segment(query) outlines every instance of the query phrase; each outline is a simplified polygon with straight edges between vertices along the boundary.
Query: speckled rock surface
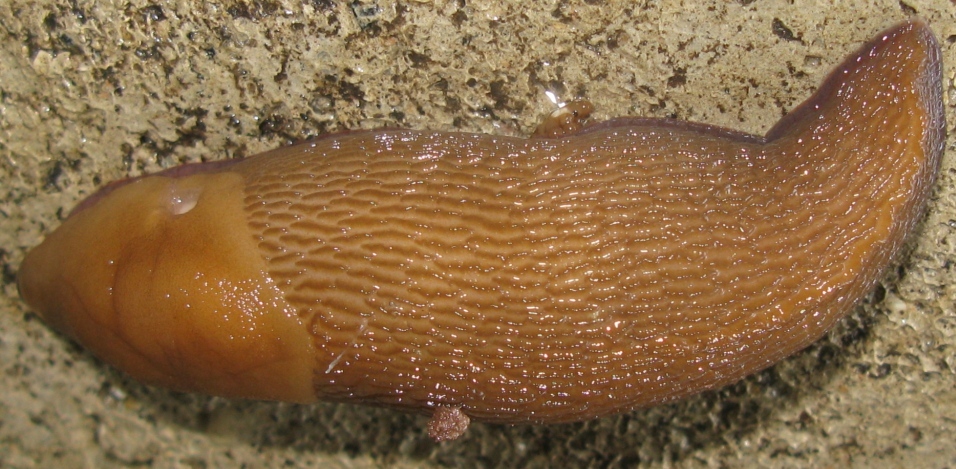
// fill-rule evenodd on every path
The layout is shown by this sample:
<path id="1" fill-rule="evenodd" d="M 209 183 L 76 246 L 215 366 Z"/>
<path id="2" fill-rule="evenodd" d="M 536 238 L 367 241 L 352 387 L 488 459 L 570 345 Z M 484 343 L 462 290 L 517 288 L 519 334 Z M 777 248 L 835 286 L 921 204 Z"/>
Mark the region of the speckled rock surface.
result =
<path id="1" fill-rule="evenodd" d="M 906 257 L 869 299 L 828 336 L 804 352 L 738 384 L 679 403 L 580 424 L 515 427 L 475 424 L 460 441 L 435 445 L 424 433 L 426 418 L 346 405 L 300 405 L 229 401 L 148 388 L 131 381 L 43 325 L 17 298 L 15 278 L 20 259 L 85 195 L 107 181 L 192 161 L 241 157 L 330 131 L 390 126 L 525 135 L 553 108 L 546 91 L 566 100 L 582 96 L 596 103 L 598 119 L 627 115 L 673 117 L 761 133 L 815 90 L 831 67 L 879 31 L 913 14 L 926 18 L 943 45 L 946 110 L 950 134 L 956 121 L 956 8 L 950 1 L 850 1 L 846 2 L 712 1 L 453 2 L 364 0 L 340 3 L 327 0 L 205 3 L 185 0 L 119 2 L 15 0 L 0 4 L 0 277 L 4 294 L 0 298 L 0 466 L 5 467 L 528 467 L 954 467 L 956 458 L 956 150 L 951 136 L 929 212 Z"/>

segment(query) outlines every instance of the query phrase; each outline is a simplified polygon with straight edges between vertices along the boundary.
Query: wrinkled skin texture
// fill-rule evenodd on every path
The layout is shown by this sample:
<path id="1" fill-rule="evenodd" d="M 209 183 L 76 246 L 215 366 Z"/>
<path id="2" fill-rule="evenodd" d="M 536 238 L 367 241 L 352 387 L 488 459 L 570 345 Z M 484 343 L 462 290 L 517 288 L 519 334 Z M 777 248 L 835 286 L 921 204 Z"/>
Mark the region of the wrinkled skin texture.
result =
<path id="1" fill-rule="evenodd" d="M 701 125 L 649 119 L 618 119 L 548 139 L 522 139 L 475 134 L 396 130 L 335 134 L 233 163 L 194 167 L 118 184 L 84 204 L 24 260 L 20 273 L 21 295 L 51 326 L 80 341 L 100 357 L 147 383 L 222 396 L 307 402 L 316 399 L 362 403 L 435 413 L 494 422 L 563 422 L 592 418 L 665 402 L 730 383 L 766 367 L 816 340 L 870 291 L 918 221 L 938 169 L 944 134 L 938 45 L 925 24 L 911 21 L 880 35 L 834 71 L 818 92 L 761 138 Z M 448 439 L 463 433 L 465 425 L 434 425 L 455 430 Z"/>

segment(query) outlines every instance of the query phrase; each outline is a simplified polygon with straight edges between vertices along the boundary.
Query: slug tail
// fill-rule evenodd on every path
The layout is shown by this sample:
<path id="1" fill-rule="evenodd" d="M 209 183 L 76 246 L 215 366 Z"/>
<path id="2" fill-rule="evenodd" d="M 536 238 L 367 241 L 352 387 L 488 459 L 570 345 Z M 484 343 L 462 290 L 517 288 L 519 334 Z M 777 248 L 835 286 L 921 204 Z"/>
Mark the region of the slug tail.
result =
<path id="1" fill-rule="evenodd" d="M 774 229 L 794 239 L 802 239 L 806 257 L 819 260 L 808 268 L 815 273 L 793 295 L 780 303 L 781 310 L 795 312 L 793 331 L 816 331 L 779 349 L 780 358 L 802 348 L 818 338 L 873 288 L 921 219 L 938 171 L 945 138 L 942 98 L 940 48 L 928 26 L 917 19 L 889 29 L 870 41 L 833 71 L 818 91 L 770 130 L 766 136 L 764 177 L 771 181 L 776 200 L 787 200 L 780 208 L 791 216 L 799 214 L 802 206 L 815 213 L 812 228 L 794 218 L 788 229 L 776 224 Z M 780 238 L 772 234 L 758 238 L 758 248 L 771 253 Z"/>
<path id="2" fill-rule="evenodd" d="M 766 135 L 766 140 L 770 142 L 782 139 L 811 139 L 830 130 L 827 126 L 839 125 L 847 130 L 834 132 L 834 135 L 854 133 L 865 138 L 876 135 L 920 134 L 919 148 L 906 153 L 912 158 L 926 159 L 928 168 L 937 168 L 945 138 L 945 122 L 942 104 L 942 74 L 940 46 L 929 27 L 922 20 L 914 19 L 887 30 L 863 46 L 832 72 L 814 95 L 780 120 Z"/>

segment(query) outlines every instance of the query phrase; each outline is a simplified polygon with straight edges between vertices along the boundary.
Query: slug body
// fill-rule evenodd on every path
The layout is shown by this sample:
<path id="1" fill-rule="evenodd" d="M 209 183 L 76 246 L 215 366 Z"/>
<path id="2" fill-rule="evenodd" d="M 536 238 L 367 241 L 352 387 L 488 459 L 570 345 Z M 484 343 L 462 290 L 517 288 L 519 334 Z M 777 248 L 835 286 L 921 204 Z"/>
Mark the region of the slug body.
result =
<path id="1" fill-rule="evenodd" d="M 614 119 L 556 139 L 525 139 L 463 133 L 390 130 L 337 134 L 242 160 L 140 178 L 108 189 L 77 211 L 25 258 L 20 271 L 21 297 L 53 327 L 80 341 L 98 356 L 147 383 L 222 396 L 307 402 L 317 399 L 379 405 L 429 413 L 440 423 L 451 418 L 510 423 L 577 421 L 665 402 L 734 382 L 813 343 L 870 291 L 916 224 L 937 174 L 944 136 L 939 47 L 927 26 L 914 20 L 883 33 L 837 69 L 814 96 L 761 137 L 701 125 L 651 119 Z"/>

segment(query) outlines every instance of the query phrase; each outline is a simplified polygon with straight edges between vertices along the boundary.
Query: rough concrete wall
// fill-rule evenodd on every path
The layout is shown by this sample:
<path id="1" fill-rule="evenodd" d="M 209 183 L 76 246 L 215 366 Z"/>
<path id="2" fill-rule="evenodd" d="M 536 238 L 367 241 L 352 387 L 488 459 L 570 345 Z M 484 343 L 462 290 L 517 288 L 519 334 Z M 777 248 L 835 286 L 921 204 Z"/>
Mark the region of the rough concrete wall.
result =
<path id="1" fill-rule="evenodd" d="M 424 433 L 425 418 L 334 403 L 308 406 L 226 400 L 174 393 L 138 385 L 44 326 L 16 297 L 15 274 L 26 250 L 39 242 L 79 199 L 107 181 L 193 161 L 240 157 L 330 131 L 389 126 L 526 135 L 552 107 L 545 90 L 564 98 L 585 97 L 596 103 L 598 119 L 626 115 L 676 117 L 760 134 L 812 92 L 835 64 L 879 31 L 913 14 L 926 18 L 943 43 L 947 128 L 956 123 L 956 7 L 947 0 L 796 2 L 783 0 L 741 1 L 420 1 L 166 1 L 14 0 L 0 4 L 0 252 L 3 295 L 0 300 L 0 466 L 9 467 L 405 467 L 633 467 L 822 467 L 956 466 L 956 309 L 956 150 L 951 137 L 928 216 L 902 265 L 885 278 L 880 289 L 828 336 L 804 352 L 735 385 L 675 404 L 589 422 L 554 426 L 474 425 L 461 441 L 434 445 Z"/>

